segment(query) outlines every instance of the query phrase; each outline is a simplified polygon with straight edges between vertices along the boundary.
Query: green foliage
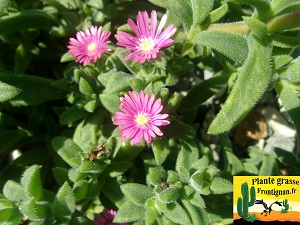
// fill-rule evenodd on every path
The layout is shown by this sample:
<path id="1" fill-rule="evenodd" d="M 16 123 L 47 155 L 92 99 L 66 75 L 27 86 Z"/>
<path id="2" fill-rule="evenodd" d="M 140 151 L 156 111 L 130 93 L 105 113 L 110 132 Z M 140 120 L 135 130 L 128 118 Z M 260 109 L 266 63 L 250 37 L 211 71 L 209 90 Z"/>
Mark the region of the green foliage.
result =
<path id="1" fill-rule="evenodd" d="M 112 223 L 153 224 L 232 224 L 232 177 L 236 175 L 277 175 L 284 171 L 288 175 L 300 175 L 299 149 L 300 43 L 299 33 L 300 19 L 298 0 L 168 0 L 164 1 L 112 0 L 68 0 L 14 1 L 0 0 L 0 188 L 0 224 L 8 225 L 23 224 L 73 224 L 94 224 L 93 219 L 102 215 L 104 210 L 114 209 L 117 213 Z M 132 146 L 129 140 L 124 140 L 124 132 L 114 125 L 115 113 L 121 111 L 120 98 L 130 91 L 144 92 L 161 100 L 163 107 L 160 114 L 168 114 L 169 125 L 165 126 L 156 123 L 162 134 L 152 126 L 150 136 L 156 135 L 149 144 L 144 141 Z M 143 64 L 124 59 L 130 52 L 116 45 L 115 31 L 127 32 L 134 36 L 131 27 L 126 22 L 130 17 L 135 21 L 138 11 L 146 11 L 150 16 L 152 9 L 157 11 L 156 30 L 164 13 L 168 19 L 160 32 L 168 40 L 166 29 L 171 23 L 177 32 L 169 39 L 170 46 L 159 49 L 158 57 L 146 60 Z M 77 62 L 75 57 L 68 52 L 70 38 L 80 38 L 78 32 L 83 32 L 92 26 L 100 26 L 111 33 L 108 48 L 112 50 L 102 53 L 98 60 L 85 66 Z M 254 214 L 249 216 L 248 209 L 255 201 L 255 190 L 250 187 L 250 201 L 247 185 L 242 184 L 242 196 L 237 202 L 239 215 L 249 222 L 257 220 Z M 284 135 L 274 125 L 278 124 L 289 127 Z M 261 112 L 263 119 L 251 119 L 256 111 Z M 282 213 L 288 212 L 289 204 L 284 199 Z M 281 116 L 289 125 L 282 125 Z M 133 130 L 129 139 L 135 135 Z"/>
<path id="2" fill-rule="evenodd" d="M 53 25 L 57 25 L 59 23 L 58 22 L 55 17 L 47 13 L 40 10 L 27 10 L 25 11 L 19 12 L 6 16 L 2 17 L 0 21 L 0 34 L 5 34 L 18 31 L 20 30 L 24 30 L 36 28 L 50 29 Z"/>
<path id="3" fill-rule="evenodd" d="M 193 41 L 195 44 L 199 44 L 204 45 L 213 49 L 227 56 L 231 59 L 239 63 L 243 63 L 246 60 L 248 52 L 247 43 L 245 38 L 241 35 L 223 31 L 215 30 L 209 30 L 198 33 L 194 38 Z"/>
<path id="4" fill-rule="evenodd" d="M 258 100 L 266 89 L 268 85 L 270 80 L 271 72 L 270 51 L 268 46 L 250 35 L 247 40 L 250 51 L 247 59 L 245 63 L 239 72 L 238 77 L 233 88 L 222 109 L 218 114 L 210 126 L 208 132 L 212 134 L 218 134 L 229 130 L 242 120 L 249 112 L 254 105 Z M 225 119 L 230 117 L 230 120 Z"/>

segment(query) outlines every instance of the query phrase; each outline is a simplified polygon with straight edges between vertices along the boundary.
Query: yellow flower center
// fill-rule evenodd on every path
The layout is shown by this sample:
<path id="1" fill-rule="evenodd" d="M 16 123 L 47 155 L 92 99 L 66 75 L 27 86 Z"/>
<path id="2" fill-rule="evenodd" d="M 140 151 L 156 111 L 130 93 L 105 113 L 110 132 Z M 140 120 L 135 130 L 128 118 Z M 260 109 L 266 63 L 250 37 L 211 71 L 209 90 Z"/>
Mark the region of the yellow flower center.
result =
<path id="1" fill-rule="evenodd" d="M 89 57 L 90 56 L 95 54 L 96 53 L 96 49 L 97 47 L 96 43 L 92 43 L 90 44 L 89 44 L 87 48 L 88 52 Z"/>
<path id="2" fill-rule="evenodd" d="M 142 127 L 143 127 L 148 124 L 149 120 L 149 118 L 147 114 L 138 114 L 136 117 L 135 121 L 137 125 L 137 126 Z"/>
<path id="3" fill-rule="evenodd" d="M 139 49 L 143 51 L 144 53 L 148 53 L 154 49 L 155 45 L 155 41 L 153 39 L 149 38 L 143 38 L 141 41 L 140 45 L 139 43 Z"/>

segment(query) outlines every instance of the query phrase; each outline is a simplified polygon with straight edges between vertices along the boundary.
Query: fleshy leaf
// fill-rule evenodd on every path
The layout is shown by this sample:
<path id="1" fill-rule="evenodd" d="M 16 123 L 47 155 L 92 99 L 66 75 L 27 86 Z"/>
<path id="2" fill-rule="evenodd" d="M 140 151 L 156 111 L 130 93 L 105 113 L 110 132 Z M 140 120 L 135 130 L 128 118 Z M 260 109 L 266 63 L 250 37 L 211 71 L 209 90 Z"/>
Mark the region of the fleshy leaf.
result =
<path id="1" fill-rule="evenodd" d="M 294 60 L 289 64 L 285 70 L 281 71 L 280 72 L 280 76 L 283 78 L 290 80 L 292 82 L 300 82 L 300 56 Z"/>
<path id="2" fill-rule="evenodd" d="M 51 15 L 40 10 L 27 10 L 20 12 L 14 13 L 10 15 L 2 17 L 0 21 L 0 34 L 4 34 L 13 32 L 35 28 L 46 29 L 58 24 L 58 22 L 55 17 Z"/>
<path id="3" fill-rule="evenodd" d="M 261 176 L 277 176 L 279 175 L 278 166 L 277 168 L 276 158 L 267 154 L 265 154 L 263 158 L 262 164 L 258 175 Z"/>
<path id="4" fill-rule="evenodd" d="M 209 14 L 209 13 L 213 6 L 214 1 L 212 0 L 191 0 L 192 9 L 193 13 L 193 25 L 200 25 Z"/>
<path id="5" fill-rule="evenodd" d="M 53 214 L 56 219 L 67 218 L 69 218 L 70 219 L 72 214 L 74 213 L 76 205 L 75 206 L 75 201 L 73 192 L 67 182 L 65 182 L 62 187 L 58 190 L 57 195 L 56 195 L 52 206 L 52 210 Z"/>
<path id="6" fill-rule="evenodd" d="M 63 62 L 61 63 L 66 62 L 67 62 L 75 60 L 75 57 L 68 52 L 64 53 L 66 54 L 63 54 L 60 60 L 60 62 Z"/>
<path id="7" fill-rule="evenodd" d="M 121 175 L 127 171 L 132 165 L 132 163 L 128 161 L 119 161 L 117 162 L 113 162 L 109 164 L 105 170 L 105 173 L 109 174 L 110 177 L 117 177 Z"/>
<path id="8" fill-rule="evenodd" d="M 20 204 L 20 209 L 23 214 L 23 215 L 27 216 L 30 220 L 34 221 L 38 221 L 43 222 L 43 220 L 44 220 L 51 217 L 51 211 L 50 204 L 47 202 L 36 202 L 32 197 L 31 199 L 24 201 Z"/>
<path id="9" fill-rule="evenodd" d="M 225 179 L 220 177 L 214 177 L 212 181 L 211 180 L 210 189 L 212 192 L 212 194 L 221 194 L 228 193 L 233 191 L 233 188 L 232 183 Z"/>
<path id="10" fill-rule="evenodd" d="M 189 214 L 191 219 L 192 219 L 192 224 L 195 225 L 208 225 L 210 221 L 209 220 L 207 212 L 202 208 L 196 207 L 189 202 L 189 201 L 184 199 L 182 202 L 184 206 L 187 210 L 188 214 Z"/>
<path id="11" fill-rule="evenodd" d="M 152 147 L 155 159 L 157 165 L 161 165 L 166 159 L 170 151 L 168 144 L 168 140 L 166 138 L 162 137 L 163 138 L 155 139 L 155 140 L 152 145 Z"/>
<path id="12" fill-rule="evenodd" d="M 271 3 L 271 7 L 274 14 L 275 15 L 285 14 L 284 13 L 290 12 L 299 8 L 300 8 L 300 2 L 297 0 L 284 0 L 286 1 L 278 0 L 272 0 Z"/>
<path id="13" fill-rule="evenodd" d="M 218 8 L 209 13 L 209 15 L 207 19 L 206 19 L 204 23 L 206 23 L 207 20 L 209 24 L 214 23 L 218 21 L 227 13 L 229 8 L 228 6 L 229 5 L 225 3 L 223 4 Z"/>
<path id="14" fill-rule="evenodd" d="M 189 29 L 191 25 L 193 20 L 192 15 L 193 15 L 190 1 L 188 0 L 166 0 L 162 1 L 158 0 L 148 0 L 152 3 L 160 7 L 168 9 L 177 16 L 179 20 L 180 20 L 186 30 L 188 30 Z"/>
<path id="15" fill-rule="evenodd" d="M 253 17 L 243 17 L 243 19 L 251 31 L 260 39 L 262 39 L 268 34 L 268 30 L 266 24 L 257 19 Z"/>
<path id="16" fill-rule="evenodd" d="M 34 165 L 30 167 L 24 172 L 24 173 L 21 179 L 21 183 L 23 186 L 28 197 L 32 197 L 35 201 L 39 201 L 42 200 L 43 195 L 41 181 L 40 174 L 41 166 Z"/>
<path id="17" fill-rule="evenodd" d="M 5 197 L 9 200 L 13 202 L 19 202 L 25 200 L 27 197 L 23 186 L 18 183 L 14 181 L 10 180 L 6 182 L 3 188 L 3 193 Z"/>
<path id="18" fill-rule="evenodd" d="M 179 169 L 181 166 L 187 169 L 188 170 L 190 169 L 192 165 L 199 157 L 198 147 L 195 141 L 190 140 L 189 142 L 187 141 L 183 141 L 182 144 L 180 152 L 178 155 L 176 165 L 176 170 L 179 171 Z"/>
<path id="19" fill-rule="evenodd" d="M 164 202 L 168 203 L 176 201 L 178 199 L 179 195 L 178 189 L 174 187 L 169 187 L 171 188 L 168 188 L 162 191 L 159 195 L 160 196 L 158 196 L 161 201 Z"/>
<path id="20" fill-rule="evenodd" d="M 0 82 L 3 82 L 9 85 L 13 86 L 22 91 L 12 99 L 9 101 L 15 106 L 23 106 L 34 105 L 42 103 L 48 101 L 58 99 L 64 97 L 64 93 L 60 90 L 52 86 L 53 80 L 47 79 L 41 77 L 25 75 L 0 75 Z"/>
<path id="21" fill-rule="evenodd" d="M 171 203 L 167 205 L 167 209 L 165 213 L 164 211 L 164 214 L 167 218 L 175 223 L 182 224 L 192 224 L 189 217 L 187 213 L 183 208 L 183 207 L 176 202 L 175 203 Z"/>
<path id="22" fill-rule="evenodd" d="M 151 188 L 147 186 L 141 184 L 133 183 L 129 183 L 121 185 L 121 190 L 130 201 L 139 206 L 143 206 L 148 198 L 154 197 L 153 196 L 154 194 Z"/>
<path id="23" fill-rule="evenodd" d="M 165 171 L 160 167 L 153 167 L 149 168 L 149 178 L 152 185 L 159 185 L 162 181 L 163 180 L 165 181 L 167 177 L 167 172 Z"/>
<path id="24" fill-rule="evenodd" d="M 181 111 L 186 111 L 196 107 L 200 105 L 215 94 L 217 94 L 220 90 L 226 86 L 229 78 L 230 78 L 231 74 L 232 73 L 225 71 L 223 71 L 216 74 L 212 77 L 199 83 L 198 85 L 194 86 L 182 100 L 180 105 L 179 108 Z"/>
<path id="25" fill-rule="evenodd" d="M 173 119 L 170 124 L 162 129 L 164 133 L 165 134 L 169 137 L 176 139 L 186 140 L 191 139 L 192 139 L 195 137 L 196 133 L 193 127 L 179 120 Z"/>
<path id="26" fill-rule="evenodd" d="M 262 95 L 266 89 L 269 83 L 271 74 L 271 68 L 270 59 L 271 59 L 269 47 L 265 44 L 257 40 L 251 35 L 248 39 L 249 47 L 250 50 L 249 55 L 245 63 L 241 69 L 238 77 L 229 96 L 226 101 L 224 106 L 213 121 L 208 129 L 208 133 L 213 134 L 219 134 L 227 131 L 231 129 L 236 125 L 248 114 L 251 109 Z"/>
<path id="27" fill-rule="evenodd" d="M 120 101 L 118 95 L 116 94 L 110 94 L 106 93 L 108 94 L 100 94 L 100 99 L 103 105 L 109 112 L 113 113 L 119 110 Z"/>
<path id="28" fill-rule="evenodd" d="M 193 41 L 195 44 L 199 44 L 212 48 L 230 58 L 236 62 L 241 63 L 242 63 L 246 60 L 248 52 L 248 48 L 246 40 L 242 35 L 231 33 L 225 31 L 215 30 L 209 30 L 207 31 L 203 31 L 196 35 Z"/>
<path id="29" fill-rule="evenodd" d="M 298 136 L 299 138 L 300 136 L 300 117 L 299 119 L 300 111 L 300 100 L 298 95 L 297 94 L 289 84 L 286 80 L 280 79 L 276 82 L 275 88 L 282 102 L 284 107 L 292 119 L 297 130 Z M 299 74 L 299 71 L 296 72 Z M 298 63 L 299 67 L 300 63 Z"/>
<path id="30" fill-rule="evenodd" d="M 127 201 L 119 208 L 113 222 L 116 223 L 120 223 L 131 222 L 139 220 L 144 218 L 145 216 L 145 211 L 144 207 L 140 206 L 138 206 L 129 201 Z"/>
<path id="31" fill-rule="evenodd" d="M 1 89 L 0 96 L 0 102 L 4 102 L 9 100 L 13 98 L 18 95 L 21 91 L 20 89 L 8 84 L 4 83 L 0 81 L 0 91 Z"/>
<path id="32" fill-rule="evenodd" d="M 272 15 L 271 8 L 269 0 L 227 0 L 227 2 L 236 2 L 242 4 L 247 4 L 255 7 L 257 11 L 259 16 L 261 19 L 265 19 L 271 16 Z"/>
<path id="33" fill-rule="evenodd" d="M 53 139 L 51 143 L 53 148 L 62 158 L 64 160 L 71 166 L 74 167 L 79 167 L 81 163 L 81 159 L 80 155 L 84 153 L 83 152 L 81 148 L 72 140 L 65 137 L 57 137 Z"/>

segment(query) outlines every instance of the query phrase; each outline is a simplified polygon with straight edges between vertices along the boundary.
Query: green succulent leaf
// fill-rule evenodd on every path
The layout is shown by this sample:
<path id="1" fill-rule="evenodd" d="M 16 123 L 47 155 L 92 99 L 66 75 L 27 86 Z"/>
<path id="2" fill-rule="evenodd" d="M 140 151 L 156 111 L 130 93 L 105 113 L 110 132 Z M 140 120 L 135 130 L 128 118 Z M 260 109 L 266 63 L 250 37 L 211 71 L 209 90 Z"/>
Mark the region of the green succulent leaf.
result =
<path id="1" fill-rule="evenodd" d="M 154 196 L 153 190 L 149 187 L 141 184 L 133 183 L 127 183 L 129 184 L 125 184 L 121 185 L 121 189 L 124 194 L 130 201 L 139 206 L 143 206 L 145 204 L 146 200 Z"/>
<path id="2" fill-rule="evenodd" d="M 190 1 L 188 0 L 167 0 L 163 1 L 157 0 L 148 0 L 152 3 L 160 7 L 168 9 L 173 13 L 176 15 L 183 25 L 186 30 L 188 30 L 190 27 L 192 23 L 193 19 L 193 15 Z"/>
<path id="3" fill-rule="evenodd" d="M 143 219 L 145 216 L 145 208 L 142 206 L 135 205 L 135 204 L 129 201 L 127 201 L 119 208 L 117 213 L 113 221 L 115 223 L 121 223 L 137 221 Z"/>
<path id="4" fill-rule="evenodd" d="M 0 81 L 0 91 L 1 89 L 0 96 L 0 102 L 4 102 L 9 100 L 15 97 L 20 94 L 21 90 L 20 89 L 8 84 L 4 83 Z"/>
<path id="5" fill-rule="evenodd" d="M 120 100 L 118 95 L 116 94 L 106 94 L 102 93 L 104 94 L 100 94 L 100 99 L 103 105 L 109 112 L 114 113 L 118 111 L 119 110 Z"/>
<path id="6" fill-rule="evenodd" d="M 193 13 L 193 26 L 200 25 L 209 14 L 209 13 L 213 6 L 214 1 L 212 0 L 191 0 L 191 4 Z"/>
<path id="7" fill-rule="evenodd" d="M 117 72 L 113 73 L 108 81 L 106 88 L 106 93 L 117 93 L 121 91 L 125 91 L 130 89 L 130 85 L 129 85 L 128 81 L 134 78 L 134 76 L 127 73 L 121 72 Z"/>
<path id="8" fill-rule="evenodd" d="M 203 199 L 199 193 L 195 192 L 193 192 L 193 194 L 188 198 L 189 202 L 195 206 L 200 208 L 204 208 L 206 207 L 204 199 Z"/>
<path id="9" fill-rule="evenodd" d="M 209 24 L 217 22 L 224 16 L 225 16 L 229 9 L 228 4 L 225 3 L 223 4 L 218 8 L 209 13 L 209 15 L 207 19 L 206 19 L 204 23 L 209 23 Z M 207 21 L 209 22 L 206 22 Z"/>
<path id="10" fill-rule="evenodd" d="M 48 101 L 62 98 L 65 94 L 60 90 L 54 87 L 52 84 L 55 81 L 35 76 L 25 75 L 0 75 L 0 84 L 4 83 L 8 85 L 12 86 L 16 89 L 11 89 L 10 92 L 13 92 L 8 97 L 15 95 L 11 100 L 10 98 L 10 103 L 16 106 L 23 106 L 36 105 Z M 6 85 L 6 90 L 8 87 Z M 6 95 L 3 95 L 3 99 L 4 97 Z"/>
<path id="11" fill-rule="evenodd" d="M 22 30 L 33 29 L 33 28 L 44 29 L 48 29 L 55 25 L 59 24 L 58 23 L 57 19 L 51 15 L 40 10 L 28 10 L 20 12 L 14 13 L 13 13 L 7 16 L 3 16 L 0 21 L 0 35 L 5 34 Z"/>
<path id="12" fill-rule="evenodd" d="M 85 95 L 89 96 L 90 95 L 94 94 L 94 92 L 91 86 L 88 82 L 87 80 L 82 77 L 80 77 L 79 82 L 79 91 Z"/>
<path id="13" fill-rule="evenodd" d="M 299 57 L 295 59 L 294 59 L 288 66 L 280 71 L 279 72 L 280 76 L 285 79 L 287 79 L 292 82 L 300 82 L 300 57 Z M 280 85 L 280 82 L 279 83 Z"/>
<path id="14" fill-rule="evenodd" d="M 24 200 L 28 197 L 27 196 L 25 192 L 24 187 L 18 183 L 14 181 L 10 180 L 6 182 L 3 188 L 3 193 L 5 197 L 9 200 L 13 202 L 19 202 Z"/>
<path id="15" fill-rule="evenodd" d="M 63 62 L 61 63 L 66 62 L 67 62 L 75 60 L 75 57 L 68 52 L 64 53 L 66 54 L 63 54 L 60 60 L 60 62 Z"/>
<path id="16" fill-rule="evenodd" d="M 284 48 L 292 48 L 296 47 L 300 45 L 300 38 L 296 37 L 291 37 L 279 34 L 272 34 L 271 37 L 271 44 L 277 47 Z"/>
<path id="17" fill-rule="evenodd" d="M 286 1 L 278 0 L 272 0 L 271 3 L 271 7 L 274 15 L 280 15 L 285 13 L 290 12 L 299 8 L 300 8 L 300 2 L 297 0 L 284 0 Z"/>
<path id="18" fill-rule="evenodd" d="M 163 202 L 167 203 L 174 202 L 178 199 L 180 195 L 178 189 L 174 187 L 170 187 L 166 189 L 161 192 L 158 197 L 159 197 L 159 199 Z"/>
<path id="19" fill-rule="evenodd" d="M 48 218 L 51 218 L 51 208 L 49 203 L 47 202 L 37 202 L 32 198 L 22 202 L 20 205 L 20 211 L 31 220 L 33 221 L 37 221 L 42 222 Z"/>
<path id="20" fill-rule="evenodd" d="M 32 165 L 34 166 L 29 167 L 24 173 L 21 179 L 21 183 L 23 186 L 25 190 L 25 192 L 29 198 L 33 198 L 36 201 L 41 201 L 43 196 L 40 174 L 41 166 L 36 165 Z"/>
<path id="21" fill-rule="evenodd" d="M 117 177 L 121 175 L 127 171 L 132 165 L 132 163 L 128 161 L 119 161 L 117 162 L 113 162 L 108 165 L 105 170 L 105 173 L 109 174 L 110 177 Z"/>
<path id="22" fill-rule="evenodd" d="M 265 19 L 271 16 L 272 15 L 271 8 L 269 0 L 225 0 L 228 2 L 236 2 L 242 4 L 247 4 L 252 6 L 255 7 L 258 13 L 258 14 L 261 19 Z"/>
<path id="23" fill-rule="evenodd" d="M 55 151 L 62 157 L 62 159 L 66 161 L 70 166 L 75 167 L 75 168 L 80 166 L 82 160 L 80 155 L 83 155 L 83 152 L 81 148 L 72 140 L 62 136 L 60 137 L 55 137 L 52 141 L 52 146 Z"/>
<path id="24" fill-rule="evenodd" d="M 178 168 L 178 172 L 180 177 L 180 180 L 185 183 L 188 183 L 190 178 L 190 176 L 189 171 L 184 167 L 182 166 Z"/>
<path id="25" fill-rule="evenodd" d="M 259 39 L 263 39 L 268 33 L 268 29 L 265 23 L 264 23 L 257 19 L 253 17 L 243 17 L 243 19 L 249 28 Z"/>
<path id="26" fill-rule="evenodd" d="M 270 52 L 269 47 L 265 44 L 257 40 L 251 35 L 248 38 L 249 48 L 250 50 L 249 55 L 245 63 L 241 69 L 237 79 L 229 96 L 226 101 L 224 106 L 213 121 L 208 129 L 208 133 L 213 134 L 219 134 L 227 131 L 231 129 L 236 125 L 248 114 L 251 109 L 262 95 L 266 89 L 269 83 L 271 74 Z"/>
<path id="27" fill-rule="evenodd" d="M 159 138 L 155 139 L 152 145 L 152 147 L 155 159 L 157 165 L 161 165 L 166 159 L 170 152 L 169 145 L 168 147 L 168 142 L 167 138 L 163 137 L 161 138 Z"/>
<path id="28" fill-rule="evenodd" d="M 282 102 L 284 107 L 292 119 L 297 130 L 298 136 L 299 138 L 300 136 L 300 122 L 299 118 L 300 108 L 300 100 L 299 96 L 292 87 L 288 81 L 283 79 L 279 79 L 276 83 L 275 88 Z M 296 75 L 288 74 L 286 75 L 290 77 L 290 79 L 300 79 L 295 76 Z M 300 63 L 299 62 L 294 66 L 299 67 Z M 294 71 L 299 74 L 299 71 Z"/>
<path id="29" fill-rule="evenodd" d="M 274 69 L 277 70 L 284 66 L 293 60 L 293 58 L 291 56 L 287 55 L 279 55 L 281 56 L 274 57 Z"/>
<path id="30" fill-rule="evenodd" d="M 263 158 L 262 164 L 258 175 L 261 176 L 278 176 L 279 173 L 275 157 L 267 154 L 265 154 Z"/>
<path id="31" fill-rule="evenodd" d="M 181 205 L 176 202 L 175 202 L 167 205 L 167 209 L 164 213 L 165 216 L 170 220 L 175 223 L 180 224 L 192 224 L 189 217 L 187 212 L 186 211 Z"/>
<path id="32" fill-rule="evenodd" d="M 176 166 L 176 170 L 179 171 L 180 167 L 184 167 L 185 169 L 189 171 L 192 165 L 199 157 L 199 153 L 197 143 L 193 140 L 189 140 L 191 141 L 182 141 L 182 143 L 180 151 L 177 158 Z"/>
<path id="33" fill-rule="evenodd" d="M 169 137 L 175 139 L 187 140 L 195 138 L 196 133 L 194 128 L 191 126 L 179 120 L 175 119 L 173 120 L 171 120 L 169 125 L 162 128 L 162 129 L 165 135 Z"/>
<path id="34" fill-rule="evenodd" d="M 207 213 L 204 208 L 200 207 L 202 208 L 197 207 L 192 204 L 187 200 L 183 199 L 182 202 L 188 213 L 192 221 L 192 224 L 195 225 L 206 225 L 210 224 L 209 218 Z"/>
<path id="35" fill-rule="evenodd" d="M 231 182 L 223 178 L 219 177 L 214 177 L 212 181 L 211 180 L 210 189 L 213 195 L 214 194 L 221 194 L 228 193 L 233 191 L 233 186 Z"/>
<path id="36" fill-rule="evenodd" d="M 73 187 L 73 191 L 75 200 L 78 201 L 79 201 L 85 198 L 88 192 L 89 186 L 89 185 L 88 181 L 84 180 L 79 180 L 81 181 L 76 182 Z"/>
<path id="37" fill-rule="evenodd" d="M 167 176 L 167 172 L 160 167 L 152 167 L 150 168 L 149 169 L 149 177 L 151 184 L 156 186 L 160 184 L 161 182 L 166 180 Z"/>
<path id="38" fill-rule="evenodd" d="M 194 108 L 197 107 L 203 103 L 211 97 L 216 94 L 223 88 L 227 85 L 228 81 L 232 74 L 231 72 L 223 71 L 221 71 L 210 78 L 199 83 L 198 85 L 194 86 L 182 100 L 180 105 L 179 108 L 180 111 L 186 111 Z"/>
<path id="39" fill-rule="evenodd" d="M 198 172 L 194 173 L 191 177 L 191 184 L 194 189 L 198 191 L 201 191 L 204 185 L 204 181 L 203 174 L 201 173 Z"/>
<path id="40" fill-rule="evenodd" d="M 1 0 L 0 3 L 0 16 L 2 16 L 8 13 L 8 9 L 7 11 L 9 4 L 9 0 Z"/>
<path id="41" fill-rule="evenodd" d="M 73 192 L 67 182 L 65 182 L 61 188 L 58 191 L 55 197 L 52 207 L 52 211 L 55 218 L 59 220 L 62 219 L 66 218 L 70 219 L 72 214 L 74 213 L 76 205 L 75 204 L 75 200 Z"/>
<path id="42" fill-rule="evenodd" d="M 224 31 L 214 30 L 206 30 L 208 31 L 203 31 L 196 35 L 193 41 L 196 45 L 197 44 L 203 45 L 211 48 L 223 54 L 238 63 L 242 63 L 246 60 L 248 52 L 248 48 L 246 40 L 242 35 L 232 33 Z"/>
<path id="43" fill-rule="evenodd" d="M 150 225 L 153 224 L 159 215 L 158 211 L 156 210 L 156 206 L 155 199 L 148 199 L 146 204 L 147 206 L 146 205 L 145 216 L 145 223 L 146 225 Z"/>

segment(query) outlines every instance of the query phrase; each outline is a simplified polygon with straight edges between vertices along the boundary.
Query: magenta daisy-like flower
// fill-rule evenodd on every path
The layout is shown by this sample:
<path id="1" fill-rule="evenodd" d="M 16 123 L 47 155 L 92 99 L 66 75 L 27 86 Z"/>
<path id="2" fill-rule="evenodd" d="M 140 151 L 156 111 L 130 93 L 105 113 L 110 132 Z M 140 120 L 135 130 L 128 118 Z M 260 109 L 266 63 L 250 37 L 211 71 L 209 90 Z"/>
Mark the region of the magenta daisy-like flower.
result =
<path id="1" fill-rule="evenodd" d="M 174 41 L 170 38 L 175 34 L 177 28 L 173 28 L 173 24 L 169 25 L 162 33 L 162 31 L 167 19 L 167 14 L 163 15 L 163 16 L 157 28 L 157 14 L 154 9 L 151 13 L 151 19 L 150 26 L 148 26 L 148 21 L 149 17 L 147 11 L 141 12 L 139 11 L 136 19 L 137 23 L 136 25 L 132 19 L 128 19 L 128 23 L 131 28 L 137 37 L 135 37 L 125 32 L 121 31 L 117 31 L 116 37 L 118 40 L 117 45 L 127 48 L 120 53 L 127 51 L 131 51 L 131 53 L 126 56 L 123 60 L 128 60 L 134 57 L 133 62 L 138 62 L 143 63 L 147 60 L 157 58 L 160 49 L 172 45 Z"/>
<path id="2" fill-rule="evenodd" d="M 171 123 L 167 120 L 164 120 L 170 115 L 166 114 L 160 114 L 163 108 L 160 98 L 156 100 L 154 94 L 150 95 L 146 94 L 142 91 L 140 91 L 140 97 L 134 91 L 130 91 L 130 92 L 119 99 L 121 100 L 120 109 L 124 112 L 116 112 L 115 117 L 114 124 L 119 126 L 120 133 L 123 141 L 131 138 L 130 144 L 133 145 L 141 142 L 143 137 L 147 143 L 150 143 L 152 139 L 156 137 L 156 135 L 161 136 L 163 135 L 162 131 L 157 127 L 161 126 L 165 126 Z"/>
<path id="3" fill-rule="evenodd" d="M 108 51 L 112 50 L 107 48 L 106 49 L 107 44 L 111 41 L 107 40 L 111 33 L 107 31 L 103 30 L 101 26 L 100 27 L 92 26 L 90 29 L 86 28 L 85 32 L 81 31 L 77 31 L 76 38 L 78 39 L 72 38 L 70 38 L 68 49 L 69 49 L 69 53 L 75 57 L 77 62 L 83 63 L 84 67 L 92 61 L 95 62 L 100 58 L 102 53 Z"/>
<path id="4" fill-rule="evenodd" d="M 113 223 L 114 218 L 116 215 L 116 211 L 115 211 L 111 209 L 112 210 L 106 210 L 106 208 L 103 212 L 103 216 L 96 216 L 94 219 L 94 223 L 97 225 L 114 225 L 112 224 L 117 225 L 130 225 L 127 223 Z"/>

